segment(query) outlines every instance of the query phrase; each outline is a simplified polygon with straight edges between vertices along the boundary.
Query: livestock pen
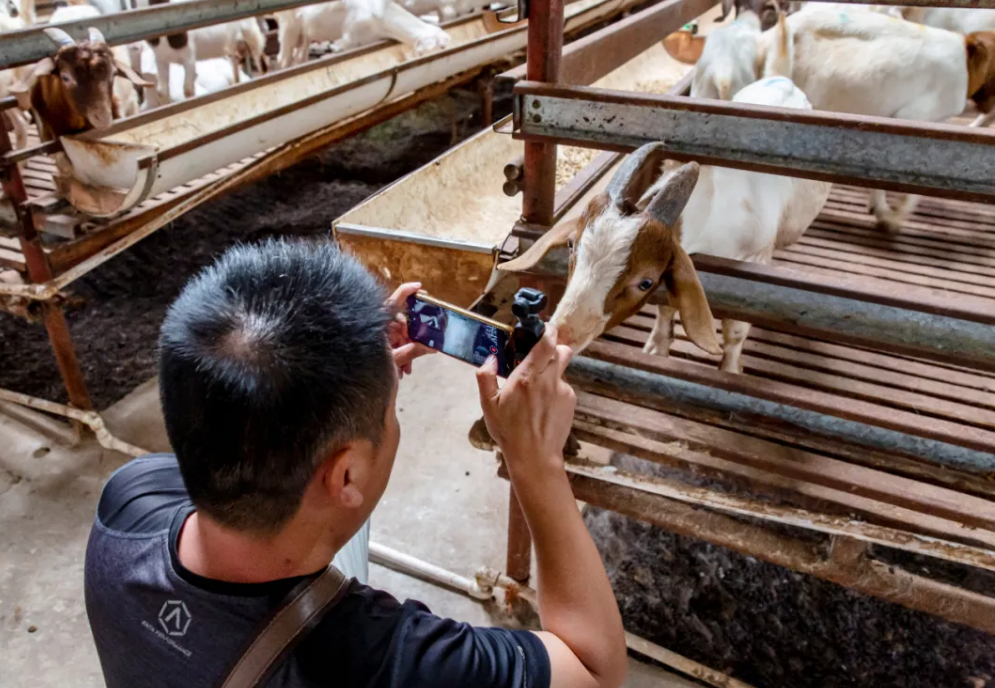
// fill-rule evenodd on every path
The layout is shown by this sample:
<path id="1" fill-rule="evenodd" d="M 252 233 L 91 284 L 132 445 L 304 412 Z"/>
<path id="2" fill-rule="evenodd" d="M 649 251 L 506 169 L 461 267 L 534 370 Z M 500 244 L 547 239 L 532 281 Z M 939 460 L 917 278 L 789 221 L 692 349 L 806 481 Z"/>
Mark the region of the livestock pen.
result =
<path id="1" fill-rule="evenodd" d="M 667 0 L 564 47 L 558 37 L 563 8 L 558 1 L 536 0 L 529 5 L 529 62 L 503 76 L 515 82 L 514 115 L 337 220 L 336 236 L 387 278 L 411 279 L 418 267 L 401 256 L 420 255 L 428 289 L 489 316 L 510 321 L 508 298 L 518 286 L 540 286 L 552 296 L 551 313 L 566 280 L 568 248 L 554 250 L 527 275 L 502 274 L 500 267 L 554 227 L 573 219 L 606 184 L 626 153 L 647 142 L 662 141 L 669 158 L 833 182 L 831 197 L 807 233 L 795 245 L 778 250 L 769 266 L 694 255 L 695 267 L 714 314 L 754 323 L 741 376 L 715 370 L 716 358 L 694 347 L 679 327 L 669 359 L 642 353 L 654 314 L 641 311 L 591 345 L 567 370 L 579 397 L 574 433 L 583 442 L 650 461 L 661 470 L 638 472 L 570 456 L 567 468 L 578 500 L 992 634 L 995 630 L 995 600 L 963 571 L 995 571 L 995 317 L 992 160 L 995 133 L 965 126 L 969 119 L 933 124 L 813 111 L 796 111 L 687 98 L 691 74 L 681 79 L 668 72 L 659 41 L 715 4 L 696 0 Z M 474 182 L 466 204 L 474 232 L 432 205 L 402 218 L 388 212 L 396 199 L 420 197 L 420 191 L 457 174 Z M 868 187 L 929 195 L 899 234 L 883 234 L 867 213 Z M 530 535 L 511 491 L 505 584 L 527 584 L 531 571 Z M 924 0 L 914 5 L 956 7 L 992 4 Z M 507 192 L 524 194 L 520 207 L 503 194 Z M 947 563 L 963 573 L 942 576 Z"/>
<path id="2" fill-rule="evenodd" d="M 524 23 L 505 23 L 492 11 L 443 23 L 453 42 L 447 49 L 417 58 L 409 48 L 387 40 L 331 55 L 196 98 L 192 98 L 118 121 L 108 129 L 41 143 L 33 135 L 27 148 L 14 151 L 7 131 L 0 134 L 3 163 L 3 195 L 0 199 L 0 268 L 18 274 L 20 283 L 0 282 L 0 308 L 45 325 L 67 392 L 69 407 L 11 390 L 0 390 L 3 400 L 32 406 L 86 423 L 103 437 L 63 312 L 72 283 L 185 213 L 222 194 L 281 171 L 320 150 L 463 85 L 478 82 L 483 86 L 485 122 L 490 118 L 490 78 L 495 65 L 512 64 L 527 42 Z M 199 0 L 187 3 L 124 12 L 60 25 L 72 36 L 85 36 L 89 26 L 96 26 L 112 46 L 226 21 L 276 12 L 309 3 L 280 0 Z M 10 68 L 48 57 L 53 45 L 39 27 L 0 36 L 0 67 Z M 570 35 L 615 17 L 635 2 L 624 0 L 581 0 L 571 5 L 563 29 Z M 52 157 L 64 154 L 71 165 L 70 175 L 61 174 Z M 13 97 L 0 101 L 0 109 L 17 107 Z"/>

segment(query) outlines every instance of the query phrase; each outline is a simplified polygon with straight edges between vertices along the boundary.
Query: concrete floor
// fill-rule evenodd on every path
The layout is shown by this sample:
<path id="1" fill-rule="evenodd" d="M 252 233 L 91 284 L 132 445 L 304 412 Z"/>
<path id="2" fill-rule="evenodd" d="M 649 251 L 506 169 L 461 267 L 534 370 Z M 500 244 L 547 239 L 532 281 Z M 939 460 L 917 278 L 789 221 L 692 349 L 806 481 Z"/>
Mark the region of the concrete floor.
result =
<path id="1" fill-rule="evenodd" d="M 82 596 L 82 561 L 96 501 L 105 478 L 127 458 L 90 443 L 71 449 L 66 435 L 13 408 L 0 405 L 0 686 L 76 686 L 83 688 L 102 686 L 100 670 L 89 633 Z M 403 436 L 391 483 L 373 518 L 373 540 L 470 577 L 481 564 L 503 569 L 507 510 L 507 483 L 496 477 L 493 455 L 472 449 L 465 434 L 480 413 L 474 376 L 467 365 L 439 355 L 417 361 L 414 374 L 403 381 L 398 403 Z M 482 625 L 507 624 L 509 619 L 491 615 L 482 605 L 470 599 L 377 566 L 371 566 L 371 584 L 397 596 L 422 600 L 436 613 Z M 104 414 L 109 428 L 122 439 L 155 452 L 168 449 L 154 380 L 143 385 Z M 628 686 L 688 686 L 692 684 L 643 664 L 632 662 Z"/>

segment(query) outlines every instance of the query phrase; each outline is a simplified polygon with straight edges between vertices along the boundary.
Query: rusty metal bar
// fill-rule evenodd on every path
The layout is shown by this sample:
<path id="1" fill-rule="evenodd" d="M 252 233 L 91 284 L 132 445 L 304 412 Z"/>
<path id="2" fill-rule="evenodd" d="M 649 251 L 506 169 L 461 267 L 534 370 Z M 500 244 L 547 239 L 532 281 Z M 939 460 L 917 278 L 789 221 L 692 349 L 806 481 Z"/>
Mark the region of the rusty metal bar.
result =
<path id="1" fill-rule="evenodd" d="M 515 137 L 531 143 L 561 143 L 625 151 L 651 141 L 664 141 L 669 157 L 728 167 L 975 201 L 995 202 L 995 131 L 946 124 L 909 122 L 884 118 L 779 108 L 662 95 L 640 94 L 572 86 L 558 86 L 528 81 L 515 86 Z"/>
<path id="2" fill-rule="evenodd" d="M 589 85 L 640 54 L 690 21 L 703 14 L 717 4 L 717 0 L 668 0 L 660 4 L 652 6 L 569 44 L 563 50 L 559 84 Z M 523 79 L 537 80 L 527 75 L 525 66 L 518 66 L 499 75 L 499 79 L 517 82 Z"/>
<path id="3" fill-rule="evenodd" d="M 506 566 L 507 576 L 520 583 L 527 583 L 531 573 L 531 554 L 532 540 L 530 531 L 513 487 L 509 481 L 509 505 L 508 536 Z"/>
<path id="4" fill-rule="evenodd" d="M 567 371 L 567 379 L 583 389 L 603 394 L 612 388 L 623 389 L 627 400 L 653 407 L 662 397 L 677 405 L 715 411 L 740 418 L 795 428 L 798 432 L 834 439 L 848 444 L 896 453 L 963 471 L 982 473 L 995 471 L 995 442 L 991 441 L 992 433 L 967 426 L 956 426 L 940 419 L 922 418 L 915 424 L 913 414 L 879 407 L 857 400 L 819 395 L 819 400 L 835 399 L 838 405 L 833 408 L 801 395 L 815 396 L 809 389 L 791 386 L 772 391 L 761 385 L 767 381 L 725 374 L 699 366 L 657 357 L 641 356 L 634 364 L 654 368 L 657 372 L 629 367 L 635 362 L 606 353 L 609 349 L 596 341 L 587 353 L 605 360 L 595 360 L 586 356 L 575 358 Z"/>
<path id="5" fill-rule="evenodd" d="M 538 81 L 554 83 L 558 81 L 563 41 L 563 29 L 564 13 L 563 0 L 530 0 L 529 13 L 526 71 L 529 79 Z M 535 142 L 526 142 L 524 149 L 523 190 L 523 219 L 527 222 L 547 227 L 552 226 L 554 219 L 555 176 L 557 148 L 555 143 Z"/>
<path id="6" fill-rule="evenodd" d="M 12 202 L 19 225 L 19 244 L 24 257 L 30 282 L 44 283 L 52 279 L 53 273 L 38 236 L 30 209 L 24 206 L 28 197 L 18 165 L 10 165 L 0 170 L 0 178 L 4 194 Z M 59 304 L 49 303 L 45 305 L 43 319 L 70 403 L 78 409 L 92 410 L 92 404 L 62 308 Z M 0 127 L 0 156 L 10 152 L 12 145 L 9 134 L 4 127 Z"/>
<path id="7" fill-rule="evenodd" d="M 653 524 L 674 533 L 701 540 L 796 571 L 836 583 L 855 590 L 990 633 L 995 633 L 995 599 L 890 567 L 867 557 L 858 543 L 848 548 L 845 538 L 837 538 L 828 556 L 821 548 L 743 520 L 637 489 L 608 483 L 593 477 L 573 473 L 570 477 L 575 496 L 589 504 Z"/>
<path id="8" fill-rule="evenodd" d="M 86 40 L 88 27 L 98 28 L 112 46 L 263 14 L 269 14 L 322 1 L 318 0 L 194 0 L 189 2 L 171 4 L 117 13 L 70 22 L 62 22 L 57 25 L 78 40 Z M 35 62 L 54 53 L 54 43 L 43 34 L 44 25 L 32 28 L 4 33 L 0 46 L 0 68 L 7 68 Z"/>
<path id="9" fill-rule="evenodd" d="M 953 542 L 904 530 L 869 523 L 849 518 L 812 511 L 796 507 L 777 504 L 666 479 L 621 471 L 615 468 L 578 460 L 567 460 L 566 469 L 569 476 L 582 476 L 635 491 L 654 495 L 736 517 L 755 519 L 789 527 L 802 529 L 870 545 L 877 545 L 995 572 L 995 551 L 982 547 Z"/>

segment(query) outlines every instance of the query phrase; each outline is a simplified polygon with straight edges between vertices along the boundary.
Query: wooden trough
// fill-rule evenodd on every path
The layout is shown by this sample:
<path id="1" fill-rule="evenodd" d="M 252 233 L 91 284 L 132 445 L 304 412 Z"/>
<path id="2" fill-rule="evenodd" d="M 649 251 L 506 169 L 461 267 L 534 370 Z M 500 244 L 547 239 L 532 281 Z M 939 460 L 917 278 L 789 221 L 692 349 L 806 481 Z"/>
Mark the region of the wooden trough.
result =
<path id="1" fill-rule="evenodd" d="M 902 569 L 885 552 L 918 555 L 995 571 L 995 374 L 988 356 L 993 347 L 980 344 L 979 355 L 968 343 L 990 337 L 995 325 L 995 212 L 987 204 L 929 197 L 897 236 L 876 230 L 867 212 L 867 190 L 851 183 L 834 185 L 829 202 L 800 242 L 777 252 L 772 267 L 694 257 L 716 317 L 735 317 L 760 324 L 753 330 L 744 352 L 745 372 L 740 376 L 717 371 L 717 359 L 695 348 L 679 328 L 670 358 L 647 355 L 641 351 L 656 311 L 644 310 L 598 340 L 568 368 L 568 378 L 579 393 L 574 432 L 582 442 L 637 456 L 690 474 L 703 474 L 726 484 L 727 491 L 713 491 L 679 478 L 632 474 L 576 457 L 567 462 L 577 499 L 989 632 L 995 632 L 995 598 Z M 503 165 L 522 153 L 521 143 L 497 132 L 483 133 L 372 198 L 336 223 L 337 237 L 370 264 L 394 280 L 424 279 L 428 290 L 466 305 L 481 296 L 481 273 L 463 285 L 455 276 L 461 259 L 455 246 L 434 247 L 486 234 L 493 261 L 546 230 L 539 218 L 568 219 L 602 188 L 620 159 L 613 153 L 560 146 L 554 173 L 525 189 L 525 221 L 512 222 L 515 213 L 502 194 Z M 566 49 L 560 73 L 563 80 L 602 89 L 681 94 L 687 86 L 686 68 L 669 57 L 659 41 L 688 21 L 686 0 L 671 0 L 593 34 Z M 529 578 L 530 540 L 512 491 L 509 521 L 508 575 L 520 581 Z M 465 201 L 465 214 L 451 214 L 432 191 L 441 177 L 466 180 L 471 192 Z M 553 255 L 526 279 L 555 296 L 565 278 L 565 255 Z M 741 288 L 770 287 L 771 303 L 743 303 L 722 280 L 734 280 Z M 516 276 L 501 282 L 492 276 L 486 303 L 497 304 L 519 284 Z M 390 215 L 400 197 L 430 199 L 412 217 Z M 379 227 L 376 247 L 356 241 L 349 231 L 364 221 Z M 779 290 L 824 313 L 784 315 L 790 303 Z M 520 99 L 514 130 L 526 147 L 540 145 L 525 130 Z M 426 262 L 406 263 L 405 246 L 414 246 Z M 944 332 L 956 330 L 965 336 L 947 347 Z M 538 172 L 525 151 L 526 181 Z M 595 100 L 601 91 L 581 92 L 576 98 Z M 530 83 L 519 88 L 523 95 L 539 91 Z M 906 324 L 882 329 L 893 316 Z"/>

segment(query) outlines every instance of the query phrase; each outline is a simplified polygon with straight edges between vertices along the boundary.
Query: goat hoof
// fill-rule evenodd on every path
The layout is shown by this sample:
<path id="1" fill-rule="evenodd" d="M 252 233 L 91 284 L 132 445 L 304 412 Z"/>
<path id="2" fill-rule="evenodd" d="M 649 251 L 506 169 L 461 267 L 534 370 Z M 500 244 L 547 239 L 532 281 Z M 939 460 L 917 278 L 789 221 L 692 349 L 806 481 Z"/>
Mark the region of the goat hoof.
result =
<path id="1" fill-rule="evenodd" d="M 663 344 L 654 340 L 651 337 L 646 343 L 642 349 L 644 353 L 652 355 L 667 356 L 669 355 L 669 344 Z"/>
<path id="2" fill-rule="evenodd" d="M 901 223 L 893 218 L 883 217 L 878 217 L 876 223 L 876 228 L 879 230 L 888 234 L 897 234 L 901 228 Z"/>
<path id="3" fill-rule="evenodd" d="M 720 371 L 735 374 L 743 374 L 743 365 L 741 359 L 729 360 L 728 361 L 724 356 L 719 367 Z"/>

